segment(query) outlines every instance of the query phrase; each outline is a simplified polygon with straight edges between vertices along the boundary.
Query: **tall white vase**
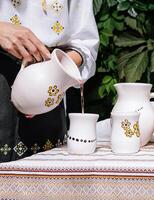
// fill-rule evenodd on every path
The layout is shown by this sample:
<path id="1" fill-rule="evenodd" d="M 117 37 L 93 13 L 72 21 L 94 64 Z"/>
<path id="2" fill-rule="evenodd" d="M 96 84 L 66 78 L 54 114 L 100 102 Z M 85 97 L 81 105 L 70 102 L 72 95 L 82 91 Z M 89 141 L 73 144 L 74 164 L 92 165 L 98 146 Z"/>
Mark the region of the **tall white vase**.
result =
<path id="1" fill-rule="evenodd" d="M 126 112 L 124 113 L 136 111 L 140 112 L 139 126 L 140 128 L 141 136 L 141 146 L 143 146 L 147 144 L 151 138 L 154 131 L 154 110 L 150 102 L 150 98 L 154 97 L 154 93 L 150 93 L 152 86 L 151 84 L 137 83 L 119 83 L 114 85 L 117 91 L 118 96 L 117 101 L 112 111 L 112 113 L 117 112 Z"/>

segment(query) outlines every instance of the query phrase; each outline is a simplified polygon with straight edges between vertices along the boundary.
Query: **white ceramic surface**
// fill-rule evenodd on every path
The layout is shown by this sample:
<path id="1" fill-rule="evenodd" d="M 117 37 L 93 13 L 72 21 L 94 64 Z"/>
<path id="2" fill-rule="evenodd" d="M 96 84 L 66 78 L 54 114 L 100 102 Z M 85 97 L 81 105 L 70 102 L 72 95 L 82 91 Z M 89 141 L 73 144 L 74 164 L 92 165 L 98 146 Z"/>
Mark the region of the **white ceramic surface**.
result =
<path id="1" fill-rule="evenodd" d="M 32 115 L 40 114 L 48 112 L 58 106 L 62 99 L 66 90 L 72 86 L 78 85 L 82 78 L 81 78 L 79 70 L 76 65 L 68 55 L 59 49 L 55 49 L 51 55 L 51 60 L 39 63 L 33 64 L 27 67 L 22 66 L 12 86 L 11 99 L 13 103 L 19 111 L 25 114 Z"/>
<path id="2" fill-rule="evenodd" d="M 104 120 L 102 120 L 98 122 L 97 121 L 96 127 L 97 141 L 99 142 L 104 141 L 109 142 L 111 139 L 111 125 L 110 118 Z"/>
<path id="3" fill-rule="evenodd" d="M 68 132 L 67 147 L 69 153 L 72 154 L 90 154 L 94 152 L 96 148 L 96 123 L 98 119 L 99 115 L 95 114 L 91 114 L 75 113 L 71 113 L 69 114 L 70 124 L 70 128 Z"/>
<path id="4" fill-rule="evenodd" d="M 150 142 L 154 142 L 154 133 L 153 133 L 151 138 L 150 141 Z M 154 101 L 151 101 L 151 103 L 154 110 Z M 154 123 L 154 122 L 153 121 L 153 123 Z"/>
<path id="5" fill-rule="evenodd" d="M 139 110 L 140 114 L 139 124 L 141 135 L 141 146 L 143 146 L 147 144 L 150 140 L 154 131 L 154 110 L 150 102 L 150 98 L 153 97 L 154 97 L 154 94 L 150 92 L 152 86 L 151 84 L 135 83 L 118 83 L 120 84 L 115 84 L 115 88 L 116 88 L 118 94 L 118 98 L 116 103 L 112 111 L 113 112 L 130 112 L 134 111 Z"/>
<path id="6" fill-rule="evenodd" d="M 114 112 L 116 113 L 111 113 L 111 125 L 112 129 L 111 136 L 111 148 L 114 153 L 121 153 L 121 154 L 125 153 L 129 154 L 138 152 L 140 148 L 140 133 L 138 124 L 139 120 L 139 115 L 141 115 L 137 112 L 133 112 L 127 113 Z"/>

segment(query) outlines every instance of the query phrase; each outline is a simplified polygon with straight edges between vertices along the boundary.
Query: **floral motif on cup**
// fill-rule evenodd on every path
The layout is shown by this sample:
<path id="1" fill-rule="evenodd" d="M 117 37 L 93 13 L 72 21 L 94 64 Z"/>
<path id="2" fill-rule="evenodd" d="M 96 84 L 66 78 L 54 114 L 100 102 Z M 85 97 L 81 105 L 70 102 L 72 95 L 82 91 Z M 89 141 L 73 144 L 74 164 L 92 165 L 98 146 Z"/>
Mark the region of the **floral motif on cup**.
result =
<path id="1" fill-rule="evenodd" d="M 138 138 L 140 136 L 139 123 L 137 122 L 133 125 L 134 133 Z"/>
<path id="2" fill-rule="evenodd" d="M 138 121 L 133 124 L 133 129 L 131 128 L 131 124 L 126 118 L 125 120 L 121 122 L 121 127 L 123 128 L 124 132 L 124 133 L 126 136 L 127 137 L 132 137 L 133 135 L 137 137 L 141 136 L 140 135 L 140 133 Z"/>
<path id="3" fill-rule="evenodd" d="M 45 102 L 45 106 L 48 107 L 52 107 L 50 106 L 54 105 L 54 98 L 50 98 L 50 96 Z"/>
<path id="4" fill-rule="evenodd" d="M 124 130 L 128 130 L 130 127 L 131 123 L 126 119 L 121 123 L 123 125 L 121 126 Z"/>
<path id="5" fill-rule="evenodd" d="M 49 86 L 48 92 L 49 94 L 49 96 L 56 96 L 59 92 L 59 88 L 58 90 L 57 85 L 53 85 L 55 86 Z"/>
<path id="6" fill-rule="evenodd" d="M 125 131 L 125 135 L 128 137 L 132 137 L 134 135 L 133 131 L 129 128 L 126 130 Z"/>

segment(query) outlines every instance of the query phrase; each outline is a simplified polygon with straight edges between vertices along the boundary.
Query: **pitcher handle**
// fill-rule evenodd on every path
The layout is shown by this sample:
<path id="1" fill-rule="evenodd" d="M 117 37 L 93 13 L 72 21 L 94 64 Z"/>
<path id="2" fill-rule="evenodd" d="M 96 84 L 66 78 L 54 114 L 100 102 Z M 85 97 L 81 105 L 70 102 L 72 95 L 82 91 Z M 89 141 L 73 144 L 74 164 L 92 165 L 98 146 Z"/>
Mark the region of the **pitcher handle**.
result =
<path id="1" fill-rule="evenodd" d="M 23 59 L 21 66 L 21 67 L 19 71 L 19 73 L 24 70 L 24 69 L 27 65 L 27 62 L 24 60 Z"/>
<path id="2" fill-rule="evenodd" d="M 154 98 L 154 92 L 150 93 L 150 99 L 153 98 Z"/>

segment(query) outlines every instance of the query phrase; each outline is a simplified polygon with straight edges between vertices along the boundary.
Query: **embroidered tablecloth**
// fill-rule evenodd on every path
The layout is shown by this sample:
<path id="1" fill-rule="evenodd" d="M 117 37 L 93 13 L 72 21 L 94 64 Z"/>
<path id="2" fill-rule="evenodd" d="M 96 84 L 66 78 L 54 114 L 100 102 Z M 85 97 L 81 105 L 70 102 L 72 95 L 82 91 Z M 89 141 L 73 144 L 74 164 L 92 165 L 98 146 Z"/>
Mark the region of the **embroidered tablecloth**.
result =
<path id="1" fill-rule="evenodd" d="M 154 200 L 154 143 L 150 143 L 141 149 L 141 151 L 136 154 L 128 155 L 122 155 L 112 154 L 109 143 L 102 142 L 98 144 L 97 149 L 95 153 L 90 155 L 69 155 L 66 146 L 59 147 L 45 152 L 39 153 L 21 160 L 0 164 L 0 200 L 131 200 L 129 199 L 138 200 Z"/>

